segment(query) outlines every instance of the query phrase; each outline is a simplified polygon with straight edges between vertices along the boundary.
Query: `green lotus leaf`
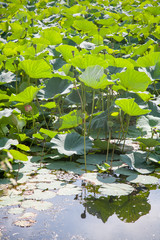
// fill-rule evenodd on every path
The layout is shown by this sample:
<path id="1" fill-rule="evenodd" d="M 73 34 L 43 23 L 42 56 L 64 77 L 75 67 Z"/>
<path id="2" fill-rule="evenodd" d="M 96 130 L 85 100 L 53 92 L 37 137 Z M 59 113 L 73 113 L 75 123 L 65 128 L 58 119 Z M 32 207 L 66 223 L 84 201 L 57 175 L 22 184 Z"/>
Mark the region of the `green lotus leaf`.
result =
<path id="1" fill-rule="evenodd" d="M 145 43 L 146 44 L 140 45 L 140 46 L 135 48 L 131 56 L 132 57 L 136 56 L 137 55 L 142 55 L 148 48 L 153 42 L 154 44 L 154 41 L 150 39 L 150 40 Z"/>
<path id="2" fill-rule="evenodd" d="M 147 163 L 146 158 L 147 160 L 147 154 L 146 152 L 138 151 L 137 152 L 129 153 L 131 154 L 120 155 L 120 159 L 130 167 L 137 171 L 138 172 L 142 174 L 148 174 L 154 171 L 154 167 L 148 164 Z"/>
<path id="3" fill-rule="evenodd" d="M 56 103 L 54 102 L 49 102 L 45 104 L 42 104 L 39 106 L 50 109 L 56 108 Z"/>
<path id="4" fill-rule="evenodd" d="M 84 153 L 84 138 L 80 135 L 77 133 L 71 133 L 67 134 L 61 134 L 57 135 L 57 138 L 54 138 L 50 141 L 55 145 L 51 147 L 54 149 L 57 149 L 60 154 L 65 154 L 63 155 L 70 156 L 75 154 L 78 155 L 83 155 Z M 87 153 L 91 148 L 92 150 L 92 143 L 90 139 L 86 137 L 86 149 Z"/>
<path id="5" fill-rule="evenodd" d="M 143 138 L 139 137 L 135 140 L 137 141 L 144 144 L 145 146 L 151 148 L 149 147 L 154 147 L 160 145 L 160 142 L 155 139 L 151 138 Z"/>
<path id="6" fill-rule="evenodd" d="M 15 146 L 24 151 L 30 151 L 30 148 L 27 146 L 23 144 L 18 144 Z"/>
<path id="7" fill-rule="evenodd" d="M 133 69 L 128 69 L 124 72 L 118 73 L 117 72 L 116 77 L 120 79 L 121 80 L 117 83 L 120 85 L 126 89 L 126 90 L 130 91 L 139 92 L 137 91 L 142 91 L 142 92 L 146 90 L 149 84 L 153 83 L 152 82 L 149 77 L 148 77 L 146 73 L 137 71 Z"/>
<path id="8" fill-rule="evenodd" d="M 23 91 L 16 95 L 12 94 L 9 100 L 11 102 L 15 101 L 24 103 L 25 104 L 32 102 L 33 100 L 36 96 L 38 92 L 41 88 L 31 86 L 29 87 L 28 87 Z"/>
<path id="9" fill-rule="evenodd" d="M 145 109 L 141 109 L 138 104 L 134 101 L 134 98 L 130 99 L 118 99 L 115 101 L 116 105 L 117 105 L 127 114 L 131 116 L 137 116 L 146 114 L 150 112 L 151 112 L 151 110 Z"/>
<path id="10" fill-rule="evenodd" d="M 73 128 L 73 127 L 77 127 L 78 125 L 82 124 L 83 120 L 81 115 L 81 111 L 74 110 L 69 113 L 60 117 L 60 122 L 61 126 L 60 126 L 59 130 Z M 85 113 L 85 118 L 87 118 L 87 116 Z"/>
<path id="11" fill-rule="evenodd" d="M 107 27 L 112 25 L 115 24 L 115 21 L 113 17 L 111 17 L 107 19 L 101 19 L 96 21 L 97 23 L 102 25 L 107 26 Z"/>
<path id="12" fill-rule="evenodd" d="M 62 95 L 69 93 L 73 87 L 73 83 L 72 85 L 68 80 L 59 78 L 57 77 L 55 77 L 48 80 L 49 81 L 44 82 L 46 86 L 46 87 L 40 90 L 38 94 L 38 96 L 39 98 L 47 100 L 47 99 L 51 99 L 61 94 Z"/>
<path id="13" fill-rule="evenodd" d="M 40 33 L 41 36 L 49 41 L 50 45 L 56 45 L 62 43 L 62 38 L 60 33 L 54 30 L 50 29 L 45 29 L 41 32 Z"/>
<path id="14" fill-rule="evenodd" d="M 0 150 L 4 149 L 8 149 L 12 146 L 10 145 L 17 145 L 18 144 L 18 140 L 16 140 L 5 138 L 1 138 L 0 141 Z"/>
<path id="15" fill-rule="evenodd" d="M 45 60 L 41 59 L 39 60 L 25 60 L 21 62 L 20 61 L 19 68 L 23 70 L 24 70 L 27 75 L 32 78 L 51 78 L 53 75 L 51 69 L 51 67 Z"/>
<path id="16" fill-rule="evenodd" d="M 9 150 L 9 153 L 12 155 L 13 159 L 23 161 L 28 161 L 28 159 L 26 155 L 16 150 Z"/>
<path id="17" fill-rule="evenodd" d="M 79 67 L 77 68 L 85 69 L 90 66 L 96 66 L 98 62 L 99 66 L 106 68 L 107 66 L 108 68 L 108 63 L 101 57 L 94 54 L 87 54 L 85 55 L 78 55 L 71 59 L 70 62 L 74 67 Z"/>
<path id="18" fill-rule="evenodd" d="M 114 84 L 112 81 L 107 80 L 107 76 L 104 73 L 104 68 L 98 65 L 95 66 L 87 67 L 85 71 L 79 76 L 80 81 L 84 82 L 85 84 L 86 85 L 95 89 L 100 89 L 98 88 L 102 89 L 106 88 L 106 86 Z"/>
<path id="19" fill-rule="evenodd" d="M 160 52 L 154 52 L 150 53 L 142 57 L 138 58 L 137 63 L 138 66 L 142 67 L 146 67 L 155 66 L 157 62 L 160 62 Z"/>
<path id="20" fill-rule="evenodd" d="M 57 47 L 56 46 L 56 51 L 60 52 L 65 60 L 68 61 L 70 59 L 71 59 L 75 56 L 79 54 L 79 52 L 77 48 L 73 46 L 67 45 L 61 45 Z"/>
<path id="21" fill-rule="evenodd" d="M 42 128 L 39 130 L 40 132 L 45 134 L 51 138 L 54 138 L 57 134 L 57 132 L 56 131 L 52 131 L 47 129 Z"/>
<path id="22" fill-rule="evenodd" d="M 82 48 L 89 50 L 95 49 L 95 45 L 96 44 L 92 43 L 85 41 L 84 41 L 80 44 L 80 48 L 84 49 Z"/>
<path id="23" fill-rule="evenodd" d="M 81 176 L 81 180 L 82 179 L 91 183 L 98 186 L 106 187 L 108 184 L 113 183 L 114 183 L 116 179 L 115 178 L 111 176 L 107 176 L 106 174 L 92 173 L 85 173 Z"/>
<path id="24" fill-rule="evenodd" d="M 79 30 L 80 30 L 85 33 L 96 34 L 97 32 L 97 26 L 92 22 L 85 19 L 81 20 L 75 20 L 72 26 L 76 29 Z"/>
<path id="25" fill-rule="evenodd" d="M 143 175 L 138 175 L 134 174 L 136 175 L 132 175 L 128 177 L 127 178 L 126 180 L 132 183 L 148 184 L 158 184 L 158 178 L 153 176 Z"/>

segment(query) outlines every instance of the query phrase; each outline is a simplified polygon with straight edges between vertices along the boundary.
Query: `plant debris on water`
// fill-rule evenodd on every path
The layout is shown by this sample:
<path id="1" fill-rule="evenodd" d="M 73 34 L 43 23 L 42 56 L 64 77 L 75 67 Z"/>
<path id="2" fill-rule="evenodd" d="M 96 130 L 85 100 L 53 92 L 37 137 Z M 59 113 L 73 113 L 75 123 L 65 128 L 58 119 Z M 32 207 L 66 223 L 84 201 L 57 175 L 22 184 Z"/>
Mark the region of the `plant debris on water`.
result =
<path id="1" fill-rule="evenodd" d="M 85 211 L 81 217 L 85 219 L 86 211 L 104 222 L 115 213 L 122 220 L 129 222 L 135 222 L 139 217 L 148 213 L 150 209 L 147 200 L 150 188 L 159 188 L 160 156 L 160 24 L 160 5 L 159 1 L 150 0 L 146 1 L 91 0 L 87 1 L 79 0 L 75 1 L 71 0 L 1 0 L 0 5 L 0 148 L 0 208 L 5 209 L 11 215 L 21 215 L 14 222 L 14 226 L 29 227 L 37 224 L 37 213 L 28 211 L 48 211 L 54 208 L 53 199 L 74 196 L 85 206 Z M 120 210 L 125 206 L 132 211 L 129 207 L 134 207 L 136 201 L 145 201 L 146 209 L 137 210 L 132 218 L 130 213 Z M 131 204 L 127 203 L 127 198 L 131 197 Z M 75 239 L 73 234 L 69 239 Z"/>

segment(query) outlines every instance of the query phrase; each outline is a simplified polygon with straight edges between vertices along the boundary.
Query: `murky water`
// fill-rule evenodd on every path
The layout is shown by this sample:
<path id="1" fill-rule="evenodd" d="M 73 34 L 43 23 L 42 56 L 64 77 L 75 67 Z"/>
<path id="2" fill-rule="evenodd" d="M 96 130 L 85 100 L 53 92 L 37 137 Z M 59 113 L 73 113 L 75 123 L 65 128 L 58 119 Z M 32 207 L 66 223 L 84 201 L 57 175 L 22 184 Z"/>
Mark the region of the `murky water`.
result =
<path id="1" fill-rule="evenodd" d="M 33 212 L 38 213 L 36 219 L 36 223 L 29 227 L 18 227 L 12 224 L 17 219 L 17 215 L 9 214 L 7 211 L 10 207 L 1 208 L 0 217 L 1 239 L 16 240 L 49 240 L 105 240 L 103 239 L 112 240 L 114 239 L 119 240 L 160 240 L 160 230 L 159 226 L 160 218 L 160 209 L 159 204 L 160 194 L 160 190 L 156 189 L 145 193 L 145 195 L 138 198 L 137 196 L 112 197 L 104 198 L 97 196 L 97 198 L 87 195 L 87 199 L 84 199 L 85 195 L 75 196 L 57 196 L 50 200 L 53 204 L 52 209 L 43 211 L 37 211 L 29 208 Z"/>

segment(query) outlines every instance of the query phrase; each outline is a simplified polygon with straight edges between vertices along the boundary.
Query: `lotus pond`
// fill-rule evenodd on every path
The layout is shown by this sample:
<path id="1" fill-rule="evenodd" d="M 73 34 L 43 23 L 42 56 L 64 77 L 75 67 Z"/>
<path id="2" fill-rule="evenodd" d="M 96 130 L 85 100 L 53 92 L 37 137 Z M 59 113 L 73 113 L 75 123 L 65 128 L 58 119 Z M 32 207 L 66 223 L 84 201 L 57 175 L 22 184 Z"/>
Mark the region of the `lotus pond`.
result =
<path id="1" fill-rule="evenodd" d="M 159 223 L 160 219 L 159 202 L 160 192 L 159 188 L 160 168 L 160 58 L 160 1 L 148 0 L 126 0 L 122 1 L 114 0 L 1 0 L 0 5 L 0 155 L 0 239 L 45 239 L 92 240 L 111 239 L 128 240 L 137 239 L 160 240 Z"/>

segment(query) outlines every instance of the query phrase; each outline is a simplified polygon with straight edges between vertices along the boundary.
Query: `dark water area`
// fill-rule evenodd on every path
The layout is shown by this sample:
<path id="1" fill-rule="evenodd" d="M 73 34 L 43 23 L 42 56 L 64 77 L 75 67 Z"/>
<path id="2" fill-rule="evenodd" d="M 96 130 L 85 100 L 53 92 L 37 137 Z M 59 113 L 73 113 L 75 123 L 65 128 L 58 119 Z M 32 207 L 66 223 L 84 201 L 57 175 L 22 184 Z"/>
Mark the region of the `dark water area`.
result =
<path id="1" fill-rule="evenodd" d="M 0 226 L 1 234 L 0 239 L 3 240 L 105 240 L 144 240 L 160 240 L 160 189 L 155 189 L 148 192 L 137 194 L 135 197 L 134 195 L 118 197 L 108 197 L 94 196 L 89 194 L 85 195 L 85 192 L 79 196 L 57 196 L 49 200 L 53 203 L 53 208 L 45 211 L 38 211 L 31 209 L 26 210 L 37 213 L 36 223 L 29 227 L 18 227 L 13 224 L 17 217 L 17 215 L 10 214 L 6 211 L 11 207 L 5 207 L 0 209 Z"/>

